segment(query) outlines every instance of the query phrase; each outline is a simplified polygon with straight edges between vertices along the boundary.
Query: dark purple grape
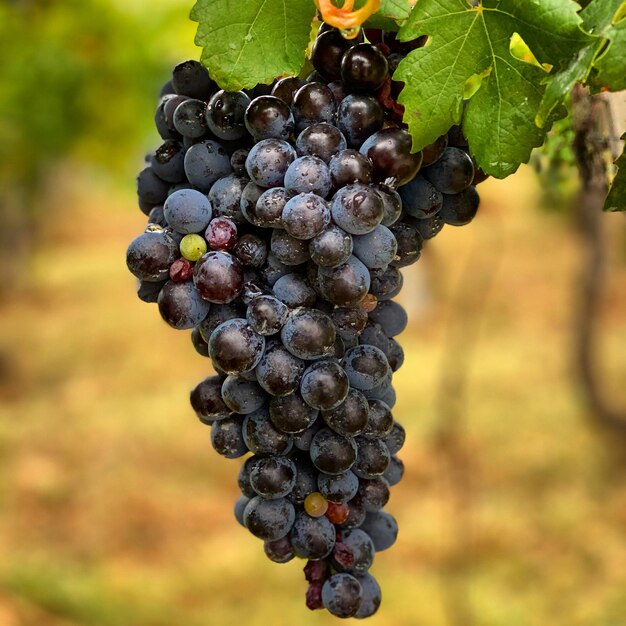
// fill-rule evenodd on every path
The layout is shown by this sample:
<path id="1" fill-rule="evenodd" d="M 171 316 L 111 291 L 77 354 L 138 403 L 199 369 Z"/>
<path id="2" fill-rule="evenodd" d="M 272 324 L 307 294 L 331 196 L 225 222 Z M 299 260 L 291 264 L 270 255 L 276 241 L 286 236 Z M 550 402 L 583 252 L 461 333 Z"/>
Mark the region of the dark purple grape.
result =
<path id="1" fill-rule="evenodd" d="M 388 502 L 390 495 L 390 490 L 389 485 L 383 477 L 378 477 L 371 479 L 359 479 L 359 488 L 358 492 L 365 508 L 369 512 L 381 510 Z"/>
<path id="2" fill-rule="evenodd" d="M 379 302 L 377 308 L 369 314 L 369 318 L 374 322 L 380 324 L 383 330 L 388 337 L 394 337 L 402 333 L 405 329 L 408 323 L 408 317 L 404 308 L 396 302 L 392 301 Z"/>
<path id="3" fill-rule="evenodd" d="M 248 221 L 257 227 L 268 228 L 276 228 L 280 229 L 283 227 L 281 219 L 284 208 L 286 204 L 293 195 L 283 187 L 277 187 L 265 190 L 264 188 L 258 186 L 250 182 L 244 191 L 245 203 L 242 197 L 241 207 L 243 214 Z"/>
<path id="4" fill-rule="evenodd" d="M 376 551 L 383 551 L 389 548 L 395 543 L 397 537 L 398 529 L 397 523 L 394 517 L 384 511 L 368 512 L 360 528 L 369 535 L 375 547 Z"/>
<path id="5" fill-rule="evenodd" d="M 382 440 L 378 439 L 369 439 L 362 437 L 357 437 L 355 440 L 358 450 L 357 459 L 352 471 L 361 478 L 371 479 L 383 475 L 388 468 L 390 463 L 390 454 L 388 448 Z"/>
<path id="6" fill-rule="evenodd" d="M 268 251 L 266 242 L 261 238 L 251 234 L 246 234 L 239 238 L 233 249 L 233 254 L 246 266 L 259 268 L 263 266 L 267 258 Z"/>
<path id="7" fill-rule="evenodd" d="M 337 334 L 344 339 L 354 338 L 359 336 L 366 326 L 368 318 L 367 314 L 360 306 L 351 306 L 349 307 L 338 307 L 333 310 L 331 316 L 336 328 Z"/>
<path id="8" fill-rule="evenodd" d="M 193 328 L 202 322 L 209 312 L 210 304 L 200 296 L 198 291 L 191 282 L 178 282 L 168 281 L 160 291 L 158 299 L 158 305 L 161 316 L 169 325 L 178 330 Z"/>
<path id="9" fill-rule="evenodd" d="M 405 267 L 413 264 L 421 257 L 422 239 L 416 228 L 404 222 L 394 224 L 390 229 L 397 243 L 397 247 L 396 256 L 390 264 L 396 267 Z"/>
<path id="10" fill-rule="evenodd" d="M 294 238 L 285 231 L 275 229 L 272 234 L 271 241 L 271 251 L 280 262 L 286 265 L 299 265 L 306 262 L 310 257 L 308 245 L 308 241 Z"/>
<path id="11" fill-rule="evenodd" d="M 206 123 L 210 131 L 219 139 L 231 141 L 243 138 L 246 134 L 246 128 L 244 124 L 244 116 L 247 108 L 250 103 L 250 98 L 243 92 L 228 92 L 221 90 L 216 93 L 210 100 L 206 109 Z"/>
<path id="12" fill-rule="evenodd" d="M 290 534 L 290 538 L 296 555 L 300 557 L 314 560 L 326 558 L 331 553 L 335 543 L 335 529 L 331 522 L 324 516 L 316 518 L 311 517 L 303 512 L 297 515 Z"/>
<path id="13" fill-rule="evenodd" d="M 370 289 L 370 273 L 363 263 L 352 255 L 345 264 L 332 268 L 319 267 L 319 284 L 324 297 L 333 304 L 339 306 L 350 306 L 355 305 L 362 301 Z"/>
<path id="14" fill-rule="evenodd" d="M 292 108 L 296 124 L 296 131 L 300 132 L 313 124 L 323 122 L 333 123 L 336 109 L 336 103 L 332 91 L 325 85 L 319 82 L 309 82 L 298 90 L 294 95 L 293 99 Z"/>
<path id="15" fill-rule="evenodd" d="M 356 615 L 361 605 L 363 596 L 361 585 L 355 577 L 346 573 L 337 573 L 325 581 L 322 590 L 322 602 L 324 607 L 333 615 L 340 618 L 348 618 Z"/>
<path id="16" fill-rule="evenodd" d="M 217 217 L 225 217 L 233 221 L 235 225 L 240 226 L 245 224 L 245 219 L 240 209 L 242 196 L 249 183 L 247 178 L 238 176 L 231 174 L 216 181 L 212 186 L 208 196 L 213 208 L 213 214 Z"/>
<path id="17" fill-rule="evenodd" d="M 357 91 L 375 91 L 382 86 L 388 74 L 388 65 L 386 57 L 375 45 L 363 43 L 350 48 L 343 57 L 341 65 L 341 76 L 344 83 L 351 89 Z"/>
<path id="18" fill-rule="evenodd" d="M 468 188 L 471 184 L 474 177 L 474 165 L 470 156 L 462 149 L 455 147 L 447 147 L 437 162 L 424 170 L 423 174 L 434 186 L 437 189 L 444 194 L 457 194 Z"/>
<path id="19" fill-rule="evenodd" d="M 205 135 L 208 129 L 205 119 L 206 103 L 200 100 L 192 99 L 187 99 L 176 108 L 173 119 L 175 129 L 184 137 L 192 139 L 196 139 Z"/>
<path id="20" fill-rule="evenodd" d="M 258 334 L 266 336 L 274 335 L 280 331 L 285 323 L 289 314 L 289 310 L 287 306 L 275 297 L 268 295 L 262 295 L 251 300 L 247 309 L 247 321 Z"/>
<path id="21" fill-rule="evenodd" d="M 212 214 L 212 206 L 207 196 L 195 190 L 189 189 L 185 189 L 174 192 L 166 199 L 163 210 L 165 218 L 171 228 L 182 234 L 199 233 L 205 230 L 211 220 Z"/>
<path id="22" fill-rule="evenodd" d="M 213 304 L 207 316 L 198 328 L 204 340 L 208 343 L 213 332 L 221 323 L 228 320 L 242 317 L 242 311 L 240 306 L 235 303 L 222 305 Z"/>
<path id="23" fill-rule="evenodd" d="M 443 204 L 440 215 L 446 224 L 457 226 L 465 225 L 469 223 L 473 220 L 477 213 L 479 205 L 479 196 L 475 187 L 471 186 L 465 190 L 455 195 L 444 195 Z"/>
<path id="24" fill-rule="evenodd" d="M 318 486 L 320 493 L 331 502 L 335 503 L 344 504 L 351 500 L 356 495 L 359 488 L 359 479 L 354 473 L 349 470 L 339 474 L 333 475 L 325 473 L 320 473 L 318 479 Z"/>
<path id="25" fill-rule="evenodd" d="M 448 146 L 461 148 L 462 150 L 467 150 L 469 146 L 468 142 L 462 131 L 461 125 L 453 125 L 449 130 L 447 134 Z"/>
<path id="26" fill-rule="evenodd" d="M 215 451 L 222 456 L 229 459 L 235 459 L 243 456 L 249 451 L 242 437 L 242 418 L 239 416 L 233 416 L 226 419 L 216 421 L 212 424 L 211 431 L 211 439 L 212 445 Z"/>
<path id="27" fill-rule="evenodd" d="M 147 167 L 140 172 L 137 178 L 137 193 L 140 200 L 153 206 L 158 204 L 162 204 L 166 199 L 169 191 L 169 183 L 159 178 L 151 167 Z"/>
<path id="28" fill-rule="evenodd" d="M 334 224 L 331 224 L 309 242 L 309 252 L 314 263 L 322 267 L 336 267 L 345 263 L 352 254 L 353 246 L 352 236 Z"/>
<path id="29" fill-rule="evenodd" d="M 261 271 L 261 276 L 268 286 L 272 286 L 282 276 L 291 272 L 293 268 L 284 264 L 270 251 L 267 258 L 266 265 Z"/>
<path id="30" fill-rule="evenodd" d="M 250 475 L 250 481 L 253 488 L 259 496 L 272 500 L 284 497 L 290 494 L 295 484 L 296 476 L 296 467 L 293 462 L 285 457 L 277 456 L 276 457 L 258 458 L 252 463 Z"/>
<path id="31" fill-rule="evenodd" d="M 298 389 L 305 367 L 304 362 L 292 354 L 278 341 L 270 341 L 256 368 L 256 374 L 258 382 L 265 391 L 273 396 L 284 396 L 292 394 Z"/>
<path id="32" fill-rule="evenodd" d="M 330 172 L 327 165 L 320 158 L 313 156 L 302 156 L 294 160 L 289 167 L 284 177 L 284 184 L 286 189 L 290 192 L 296 194 L 312 193 L 325 199 L 329 195 L 331 188 L 331 181 Z"/>
<path id="33" fill-rule="evenodd" d="M 375 187 L 377 192 L 383 201 L 383 217 L 381 224 L 388 227 L 397 222 L 401 218 L 403 207 L 403 202 L 399 193 L 383 184 L 380 184 Z"/>
<path id="34" fill-rule="evenodd" d="M 283 432 L 292 434 L 301 433 L 311 426 L 318 416 L 318 411 L 307 404 L 297 392 L 289 395 L 280 397 L 274 397 L 270 400 L 269 409 L 270 418 L 275 426 Z"/>
<path id="35" fill-rule="evenodd" d="M 315 435 L 324 425 L 323 421 L 320 419 L 316 419 L 308 428 L 300 433 L 294 434 L 293 439 L 295 447 L 299 450 L 308 452 L 310 448 L 312 440 Z"/>
<path id="36" fill-rule="evenodd" d="M 381 590 L 375 578 L 370 573 L 363 576 L 356 577 L 362 588 L 362 600 L 358 610 L 354 617 L 358 619 L 364 619 L 370 617 L 376 613 L 380 606 L 382 598 Z"/>
<path id="37" fill-rule="evenodd" d="M 308 454 L 294 454 L 292 459 L 296 466 L 296 480 L 292 491 L 288 496 L 290 501 L 295 504 L 303 504 L 307 496 L 317 490 L 317 478 L 319 474 L 317 470 L 312 464 Z"/>
<path id="38" fill-rule="evenodd" d="M 391 456 L 390 463 L 387 469 L 383 475 L 384 479 L 388 482 L 389 486 L 394 486 L 400 482 L 403 476 L 404 472 L 404 464 L 399 458 L 395 456 Z"/>
<path id="39" fill-rule="evenodd" d="M 327 425 L 338 434 L 351 437 L 362 433 L 367 425 L 369 417 L 369 407 L 367 399 L 357 389 L 350 389 L 345 401 L 340 405 L 334 409 L 327 411 L 322 411 L 322 416 Z"/>
<path id="40" fill-rule="evenodd" d="M 335 98 L 335 102 L 336 101 L 338 105 L 343 99 L 349 95 L 349 93 L 345 85 L 340 81 L 335 81 L 328 83 L 328 86 L 331 90 Z"/>
<path id="41" fill-rule="evenodd" d="M 411 223 L 417 230 L 423 240 L 428 240 L 434 238 L 442 230 L 445 225 L 445 223 L 438 213 L 431 218 L 416 220 Z"/>
<path id="42" fill-rule="evenodd" d="M 263 355 L 265 347 L 265 339 L 251 328 L 244 319 L 231 319 L 219 325 L 212 333 L 209 342 L 209 349 L 211 358 L 216 367 L 228 374 L 238 374 L 255 368 Z"/>
<path id="43" fill-rule="evenodd" d="M 333 350 L 336 335 L 334 326 L 330 317 L 316 309 L 303 308 L 292 312 L 281 331 L 281 338 L 285 348 L 295 356 L 301 359 L 308 360 L 318 359 L 331 354 Z"/>
<path id="44" fill-rule="evenodd" d="M 336 362 L 329 360 L 319 360 L 312 365 L 303 373 L 300 389 L 303 398 L 311 407 L 321 410 L 330 410 L 342 403 L 346 398 L 349 388 L 348 379 L 342 367 Z"/>
<path id="45" fill-rule="evenodd" d="M 245 126 L 256 142 L 266 139 L 273 138 L 288 140 L 293 133 L 295 128 L 294 118 L 288 105 L 278 97 L 266 95 L 254 99 L 249 105 L 245 113 Z"/>
<path id="46" fill-rule="evenodd" d="M 295 552 L 288 536 L 282 538 L 274 541 L 266 541 L 264 544 L 264 550 L 267 557 L 273 562 L 283 564 L 292 560 L 295 556 Z"/>
<path id="47" fill-rule="evenodd" d="M 250 477 L 252 466 L 257 457 L 250 457 L 245 460 L 240 469 L 237 480 L 239 488 L 242 494 L 249 499 L 255 498 L 257 494 L 251 486 Z"/>
<path id="48" fill-rule="evenodd" d="M 166 107 L 168 103 L 175 108 L 179 104 L 186 99 L 184 96 L 167 95 L 162 97 L 156 110 L 154 119 L 156 128 L 159 135 L 163 140 L 180 140 L 181 136 L 175 129 L 173 126 L 173 117 L 171 120 L 172 123 L 168 123 L 168 117 L 166 114 Z"/>
<path id="49" fill-rule="evenodd" d="M 274 541 L 286 536 L 292 528 L 296 517 L 293 505 L 286 499 L 269 500 L 259 497 L 254 497 L 248 504 L 244 512 L 244 523 L 247 529 L 255 536 L 266 541 Z"/>
<path id="50" fill-rule="evenodd" d="M 391 266 L 384 270 L 373 271 L 371 274 L 371 293 L 376 296 L 379 301 L 388 300 L 396 296 L 401 290 L 403 283 L 403 277 L 398 268 Z"/>
<path id="51" fill-rule="evenodd" d="M 352 149 L 348 149 L 340 152 L 331 159 L 329 166 L 333 186 L 338 189 L 345 186 L 355 183 L 362 183 L 367 185 L 371 182 L 372 176 L 372 166 L 371 162 L 368 158 L 357 151 Z"/>
<path id="52" fill-rule="evenodd" d="M 321 159 L 326 163 L 330 162 L 333 156 L 347 148 L 347 144 L 345 138 L 339 129 L 329 123 L 323 122 L 324 123 L 314 124 L 301 132 L 297 139 L 296 148 L 299 155 L 304 156 L 308 155 L 317 157 Z"/>
<path id="53" fill-rule="evenodd" d="M 195 327 L 192 331 L 191 336 L 192 344 L 197 353 L 204 357 L 209 357 L 208 343 L 205 341 L 200 332 L 199 327 Z"/>
<path id="54" fill-rule="evenodd" d="M 412 139 L 408 132 L 402 129 L 394 128 L 389 128 L 379 131 L 366 140 L 359 150 L 369 157 L 373 164 L 374 179 L 380 182 L 393 181 L 393 186 L 398 187 L 406 184 L 415 177 L 421 166 L 422 156 L 420 152 L 412 153 Z"/>
<path id="55" fill-rule="evenodd" d="M 327 474 L 336 475 L 344 473 L 351 469 L 357 459 L 357 448 L 355 443 L 351 438 L 345 437 L 327 428 L 322 428 L 313 438 L 310 449 L 311 459 L 317 469 Z"/>
<path id="56" fill-rule="evenodd" d="M 331 216 L 328 204 L 321 196 L 313 192 L 302 192 L 290 199 L 286 204 L 282 213 L 281 222 L 286 232 L 292 237 L 302 240 L 308 240 L 320 234 L 330 224 Z M 302 159 L 314 159 L 323 163 L 315 157 L 303 157 L 293 163 L 285 178 L 285 182 L 288 186 L 290 169 Z"/>
<path id="57" fill-rule="evenodd" d="M 246 169 L 251 180 L 262 187 L 279 187 L 283 185 L 285 175 L 289 166 L 297 156 L 295 150 L 290 144 L 283 140 L 273 138 L 262 140 L 251 149 L 246 161 Z"/>
<path id="58" fill-rule="evenodd" d="M 153 172 L 162 180 L 172 183 L 178 183 L 185 180 L 184 161 L 184 151 L 182 146 L 178 141 L 168 140 L 157 149 L 150 162 Z"/>
<path id="59" fill-rule="evenodd" d="M 317 299 L 317 295 L 313 288 L 309 285 L 305 277 L 292 273 L 279 278 L 273 286 L 273 293 L 279 300 L 291 308 L 306 307 L 310 307 L 314 305 Z"/>
<path id="60" fill-rule="evenodd" d="M 250 451 L 259 457 L 278 456 L 287 454 L 291 450 L 293 443 L 290 436 L 278 430 L 270 421 L 267 409 L 262 409 L 247 416 L 244 421 L 242 430 L 244 439 Z"/>
<path id="61" fill-rule="evenodd" d="M 198 417 L 203 423 L 210 424 L 215 421 L 228 418 L 232 414 L 230 410 L 223 401 L 221 394 L 222 381 L 220 377 L 216 376 L 210 376 L 198 384 L 192 391 L 190 395 L 190 401 L 192 406 Z"/>
<path id="62" fill-rule="evenodd" d="M 442 135 L 432 143 L 424 147 L 422 150 L 423 159 L 422 166 L 426 167 L 431 165 L 440 159 L 448 145 L 448 139 L 447 135 Z"/>
<path id="63" fill-rule="evenodd" d="M 228 376 L 222 386 L 222 397 L 225 403 L 232 411 L 241 415 L 245 415 L 253 412 L 261 408 L 266 401 L 267 397 L 262 388 L 254 381 L 247 380 L 240 376 Z"/>
<path id="64" fill-rule="evenodd" d="M 279 98 L 289 106 L 292 104 L 294 93 L 307 83 L 303 79 L 296 77 L 288 77 L 278 80 L 272 90 L 271 95 Z"/>
<path id="65" fill-rule="evenodd" d="M 215 182 L 219 179 L 229 175 L 232 171 L 228 154 L 220 144 L 211 140 L 205 140 L 194 145 L 188 149 L 185 155 L 185 171 L 188 179 L 191 184 L 204 193 L 208 193 Z"/>
<path id="66" fill-rule="evenodd" d="M 404 186 L 400 187 L 399 192 L 406 210 L 409 215 L 418 219 L 424 219 L 431 218 L 439 212 L 443 203 L 443 194 L 431 183 L 422 176 L 418 175 L 414 179 Z"/>
<path id="67" fill-rule="evenodd" d="M 394 233 L 383 225 L 380 225 L 372 231 L 364 235 L 356 236 L 353 238 L 354 254 L 368 269 L 384 269 L 395 259 L 398 246 Z"/>
<path id="68" fill-rule="evenodd" d="M 366 574 L 374 561 L 375 548 L 373 543 L 369 536 L 363 531 L 357 528 L 357 529 L 348 530 L 341 533 L 341 543 L 349 549 L 353 557 L 353 562 L 350 567 L 346 567 L 340 562 L 333 559 L 333 566 L 338 571 L 347 572 L 359 576 Z"/>
<path id="69" fill-rule="evenodd" d="M 244 514 L 245 508 L 251 499 L 242 495 L 236 500 L 234 508 L 234 515 L 237 521 L 240 525 L 245 527 L 244 522 Z"/>
<path id="70" fill-rule="evenodd" d="M 335 223 L 349 233 L 355 235 L 362 235 L 372 231 L 381 223 L 384 213 L 383 201 L 375 190 L 361 183 L 356 183 L 345 186 L 336 193 L 332 202 L 332 216 Z"/>
<path id="71" fill-rule="evenodd" d="M 243 286 L 243 269 L 240 262 L 234 257 L 226 252 L 213 251 L 204 255 L 197 264 L 194 271 L 194 284 L 204 299 L 217 304 L 224 304 L 232 302 L 240 293 Z"/>
<path id="72" fill-rule="evenodd" d="M 351 148 L 360 148 L 364 141 L 369 137 L 383 128 L 384 120 L 384 111 L 376 99 L 370 96 L 357 94 L 352 94 L 347 96 L 340 102 L 337 113 L 337 126 L 345 137 L 348 144 Z"/>
<path id="73" fill-rule="evenodd" d="M 406 433 L 404 427 L 399 423 L 394 421 L 392 428 L 388 435 L 384 439 L 385 443 L 387 446 L 391 455 L 395 455 L 401 450 L 404 445 L 406 437 Z"/>
<path id="74" fill-rule="evenodd" d="M 190 60 L 177 64 L 173 71 L 172 84 L 175 93 L 193 98 L 204 99 L 208 99 L 216 84 L 210 78 L 208 70 L 200 63 L 194 60 Z"/>
<path id="75" fill-rule="evenodd" d="M 249 152 L 249 148 L 239 148 L 234 151 L 231 156 L 231 165 L 233 172 L 236 176 L 246 176 L 247 174 L 245 167 L 245 163 Z"/>
<path id="76" fill-rule="evenodd" d="M 367 390 L 372 389 L 382 383 L 387 375 L 390 374 L 390 369 L 386 358 L 383 352 L 374 346 L 368 345 L 359 345 L 347 351 L 343 361 L 344 367 L 352 387 L 361 390 Z"/>
<path id="77" fill-rule="evenodd" d="M 389 364 L 393 372 L 396 372 L 403 365 L 404 361 L 404 352 L 400 344 L 394 339 L 389 339 L 389 348 L 386 354 Z"/>
<path id="78" fill-rule="evenodd" d="M 341 79 L 341 64 L 344 53 L 351 48 L 351 42 L 347 40 L 337 31 L 333 30 L 318 35 L 312 49 L 310 59 L 312 64 L 326 82 Z"/>
<path id="79" fill-rule="evenodd" d="M 360 527 L 366 516 L 367 512 L 361 499 L 358 494 L 354 498 L 347 503 L 349 510 L 348 518 L 343 523 L 339 524 L 339 527 L 344 530 L 354 529 Z"/>
<path id="80" fill-rule="evenodd" d="M 169 268 L 179 255 L 178 247 L 172 236 L 170 231 L 151 225 L 145 232 L 131 242 L 128 248 L 126 258 L 128 268 L 133 275 L 144 282 L 161 282 L 169 278 Z"/>
<path id="81" fill-rule="evenodd" d="M 384 438 L 390 435 L 394 422 L 390 408 L 383 401 L 376 399 L 368 399 L 369 409 L 369 419 L 366 427 L 361 436 L 369 439 Z"/>

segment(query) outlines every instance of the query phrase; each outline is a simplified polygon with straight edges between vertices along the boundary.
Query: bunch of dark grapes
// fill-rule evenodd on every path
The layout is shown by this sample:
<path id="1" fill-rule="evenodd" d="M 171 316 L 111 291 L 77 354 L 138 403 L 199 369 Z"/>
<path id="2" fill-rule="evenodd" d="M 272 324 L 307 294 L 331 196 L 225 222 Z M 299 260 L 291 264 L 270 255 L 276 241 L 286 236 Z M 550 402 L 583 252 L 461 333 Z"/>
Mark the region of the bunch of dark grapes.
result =
<path id="1" fill-rule="evenodd" d="M 466 225 L 476 214 L 479 199 L 474 185 L 481 180 L 458 127 L 418 153 L 411 153 L 411 139 L 399 120 L 390 72 L 411 47 L 379 32 L 350 41 L 324 25 L 311 52 L 315 72 L 305 80 L 292 76 L 248 92 L 221 91 L 201 64 L 192 60 L 177 65 L 163 91 L 154 122 L 163 141 L 138 177 L 139 208 L 148 216 L 147 229 L 128 246 L 128 268 L 139 280 L 139 298 L 156 303 L 164 320 L 175 329 L 189 329 L 196 352 L 210 359 L 215 372 L 191 391 L 191 403 L 201 422 L 209 427 L 213 449 L 230 460 L 246 457 L 239 473 L 241 496 L 234 507 L 237 520 L 263 542 L 268 559 L 282 564 L 296 557 L 306 559 L 306 605 L 312 609 L 326 607 L 334 616 L 365 618 L 375 613 L 381 602 L 381 589 L 369 571 L 376 553 L 396 542 L 397 522 L 385 509 L 392 488 L 403 476 L 403 463 L 398 457 L 406 432 L 391 414 L 396 400 L 391 378 L 405 359 L 396 338 L 407 326 L 406 312 L 393 299 L 403 287 L 401 269 L 419 260 L 423 244 L 448 225 Z"/>

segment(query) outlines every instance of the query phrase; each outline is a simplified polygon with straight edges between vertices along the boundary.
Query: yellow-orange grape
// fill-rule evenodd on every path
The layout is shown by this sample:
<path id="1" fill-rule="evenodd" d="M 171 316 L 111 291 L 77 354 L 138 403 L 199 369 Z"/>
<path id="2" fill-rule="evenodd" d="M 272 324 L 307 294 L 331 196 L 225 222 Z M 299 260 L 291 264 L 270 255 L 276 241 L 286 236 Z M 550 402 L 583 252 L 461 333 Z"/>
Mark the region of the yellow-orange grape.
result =
<path id="1" fill-rule="evenodd" d="M 313 492 L 306 497 L 304 503 L 304 508 L 307 514 L 312 517 L 320 517 L 325 515 L 328 509 L 329 504 L 325 497 L 320 492 Z"/>

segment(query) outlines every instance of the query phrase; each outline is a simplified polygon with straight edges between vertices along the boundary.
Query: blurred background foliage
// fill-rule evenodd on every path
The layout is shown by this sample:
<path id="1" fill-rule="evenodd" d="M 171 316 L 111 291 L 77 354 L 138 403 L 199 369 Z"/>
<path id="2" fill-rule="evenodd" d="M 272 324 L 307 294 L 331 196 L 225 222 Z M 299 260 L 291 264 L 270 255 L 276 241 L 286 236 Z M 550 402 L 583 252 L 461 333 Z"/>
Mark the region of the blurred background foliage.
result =
<path id="1" fill-rule="evenodd" d="M 0 626 L 167 626 L 332 624 L 334 618 L 305 610 L 302 562 L 279 566 L 267 562 L 257 541 L 237 526 L 232 516 L 238 466 L 211 453 L 208 431 L 196 421 L 187 403 L 188 390 L 211 369 L 194 351 L 187 335 L 168 330 L 153 307 L 138 302 L 123 260 L 126 246 L 145 223 L 134 200 L 134 175 L 158 139 L 151 127 L 158 91 L 176 61 L 199 55 L 193 45 L 194 25 L 186 19 L 191 3 L 175 0 L 5 0 L 0 2 L 0 337 Z M 400 539 L 391 551 L 378 555 L 373 571 L 383 584 L 384 604 L 371 626 L 624 626 L 626 622 L 626 443 L 622 433 L 597 429 L 574 373 L 574 340 L 584 245 L 568 211 L 541 211 L 542 198 L 557 194 L 548 204 L 575 202 L 578 186 L 567 150 L 571 131 L 564 122 L 549 149 L 571 166 L 541 179 L 527 166 L 510 179 L 482 184 L 480 217 L 466 229 L 449 228 L 425 249 L 421 262 L 406 272 L 402 302 L 410 312 L 411 325 L 401 337 L 407 361 L 398 375 L 396 417 L 407 426 L 406 479 L 394 490 L 389 508 L 400 522 Z M 626 274 L 623 215 L 601 217 L 607 276 L 598 306 L 602 340 L 594 346 L 602 385 L 616 407 L 626 407 Z"/>

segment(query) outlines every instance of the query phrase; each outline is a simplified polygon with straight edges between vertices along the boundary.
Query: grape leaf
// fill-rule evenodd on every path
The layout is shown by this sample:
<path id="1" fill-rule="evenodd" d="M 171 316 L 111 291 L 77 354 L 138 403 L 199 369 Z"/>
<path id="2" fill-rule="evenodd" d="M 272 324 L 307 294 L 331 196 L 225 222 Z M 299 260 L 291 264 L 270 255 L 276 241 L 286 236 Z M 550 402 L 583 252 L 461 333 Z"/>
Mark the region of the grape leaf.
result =
<path id="1" fill-rule="evenodd" d="M 234 91 L 255 86 L 260 83 L 271 83 L 277 76 L 289 74 L 296 75 L 304 65 L 306 48 L 309 41 L 310 25 L 316 9 L 313 0 L 247 0 L 243 2 L 235 0 L 198 0 L 191 12 L 191 19 L 199 23 L 195 43 L 203 48 L 202 59 L 216 82 L 225 90 Z"/>
<path id="2" fill-rule="evenodd" d="M 528 160 L 532 148 L 542 143 L 546 131 L 537 127 L 534 120 L 545 89 L 541 84 L 546 74 L 542 68 L 513 57 L 508 49 L 514 32 L 519 34 L 540 63 L 558 63 L 570 58 L 592 38 L 580 29 L 581 19 L 577 13 L 578 5 L 568 0 L 544 0 L 537 2 L 518 0 L 484 0 L 476 6 L 464 0 L 419 0 L 400 33 L 400 39 L 407 41 L 422 35 L 430 35 L 429 44 L 410 53 L 400 64 L 393 78 L 406 83 L 398 101 L 405 106 L 405 120 L 413 137 L 414 149 L 420 149 L 433 141 L 461 120 L 463 109 L 463 92 L 466 81 L 477 75 L 483 76 L 481 85 L 466 107 L 463 123 L 463 129 L 478 164 L 487 173 L 501 179 L 516 171 L 520 163 Z"/>
<path id="3" fill-rule="evenodd" d="M 613 17 L 625 3 L 620 0 L 593 0 L 580 14 L 585 29 L 596 36 L 567 63 L 552 74 L 547 80 L 547 86 L 535 122 L 540 126 L 545 126 L 551 114 L 570 92 L 576 83 L 586 81 L 590 73 L 598 54 L 605 44 L 605 40 L 601 36 L 610 24 Z M 617 69 L 618 76 L 610 78 L 616 82 L 624 79 L 625 71 L 622 63 L 616 63 L 612 51 L 607 62 Z M 622 48 L 621 53 L 623 59 L 626 51 Z M 619 53 L 619 44 L 614 51 Z"/>
<path id="4" fill-rule="evenodd" d="M 618 169 L 617 173 L 613 181 L 604 206 L 604 211 L 616 212 L 619 211 L 626 211 L 626 151 L 623 151 L 615 162 Z M 626 140 L 626 133 L 622 136 L 622 140 Z"/>
<path id="5" fill-rule="evenodd" d="M 609 39 L 609 43 L 606 49 L 596 61 L 595 67 L 598 71 L 596 78 L 601 84 L 613 91 L 617 91 L 626 89 L 626 17 L 620 21 L 606 29 L 606 35 Z"/>
<path id="6" fill-rule="evenodd" d="M 411 2 L 408 0 L 381 0 L 381 7 L 378 12 L 381 16 L 389 18 L 399 22 L 403 21 L 407 19 L 415 2 Z"/>

